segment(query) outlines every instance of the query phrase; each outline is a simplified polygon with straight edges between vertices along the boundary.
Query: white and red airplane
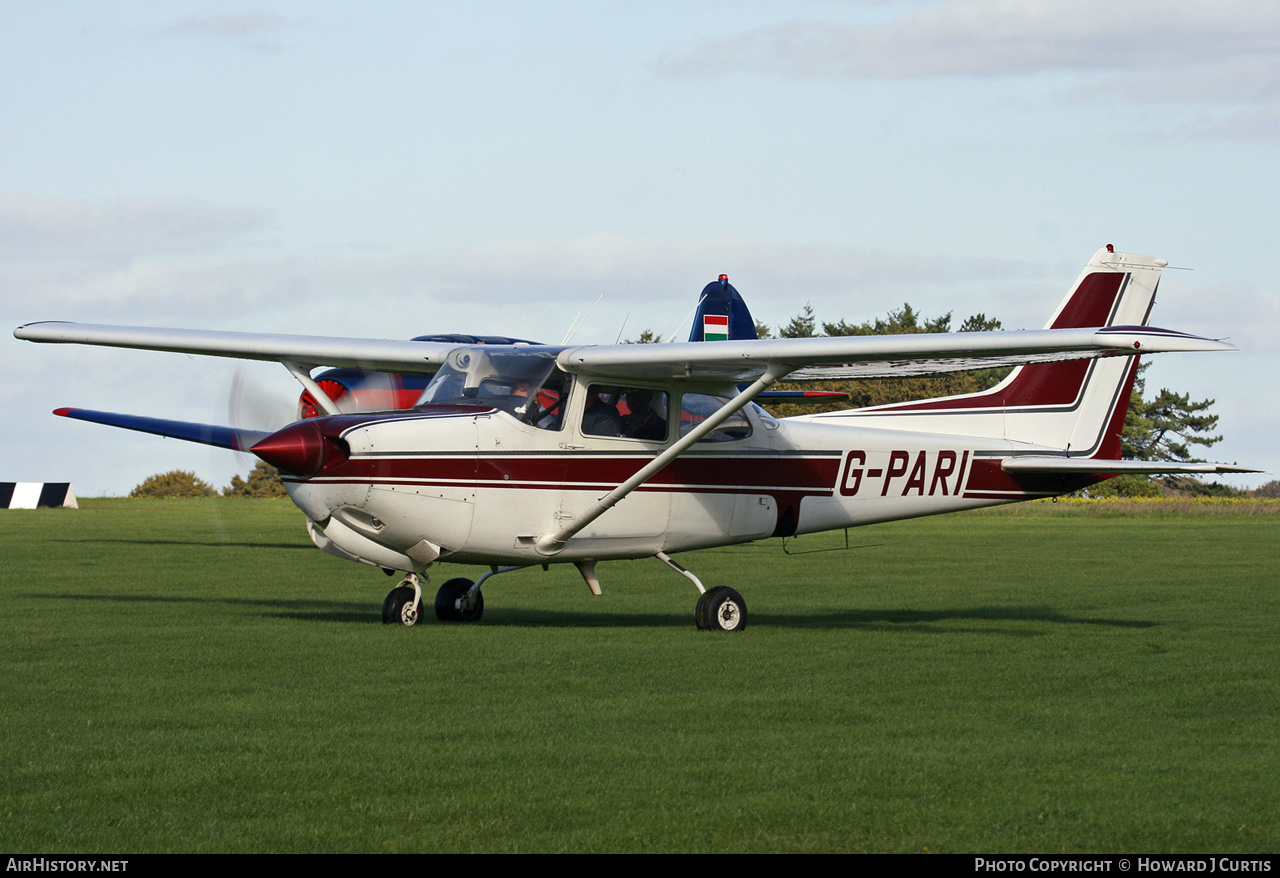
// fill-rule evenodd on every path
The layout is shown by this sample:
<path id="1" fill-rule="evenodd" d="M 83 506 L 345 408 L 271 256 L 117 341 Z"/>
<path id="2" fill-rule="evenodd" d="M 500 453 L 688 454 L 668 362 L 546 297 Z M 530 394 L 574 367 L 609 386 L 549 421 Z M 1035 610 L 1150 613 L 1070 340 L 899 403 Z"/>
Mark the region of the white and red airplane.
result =
<path id="1" fill-rule="evenodd" d="M 747 606 L 739 592 L 723 585 L 708 589 L 669 555 L 693 549 L 829 530 L 1060 495 L 1123 473 L 1250 472 L 1237 466 L 1121 460 L 1120 438 L 1140 353 L 1235 350 L 1230 344 L 1145 325 L 1165 260 L 1114 252 L 1110 245 L 1095 254 L 1044 330 L 601 346 L 496 345 L 334 338 L 43 322 L 18 327 L 16 338 L 278 361 L 309 391 L 325 413 L 266 433 L 78 409 L 57 409 L 56 414 L 234 449 L 248 450 L 279 469 L 317 547 L 339 557 L 406 574 L 384 602 L 384 622 L 418 623 L 428 568 L 440 561 L 489 567 L 479 579 L 449 578 L 435 594 L 435 613 L 443 621 L 477 621 L 483 612 L 482 585 L 494 574 L 553 563 L 574 563 L 593 593 L 601 594 L 595 565 L 606 560 L 656 557 L 692 581 L 700 593 L 694 616 L 699 629 L 743 630 Z M 751 401 L 780 379 L 903 376 L 1017 364 L 1000 385 L 979 393 L 777 420 Z M 417 406 L 408 410 L 342 413 L 311 377 L 321 365 L 407 374 L 435 373 Z"/>

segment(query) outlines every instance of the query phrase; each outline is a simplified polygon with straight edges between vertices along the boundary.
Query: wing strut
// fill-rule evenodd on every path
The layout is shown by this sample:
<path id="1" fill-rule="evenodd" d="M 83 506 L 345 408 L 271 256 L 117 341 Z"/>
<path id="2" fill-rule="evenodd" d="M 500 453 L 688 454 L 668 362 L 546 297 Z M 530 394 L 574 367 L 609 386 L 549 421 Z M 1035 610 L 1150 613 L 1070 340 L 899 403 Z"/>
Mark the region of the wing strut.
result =
<path id="1" fill-rule="evenodd" d="M 299 382 L 310 394 L 315 400 L 318 407 L 322 409 L 326 415 L 336 415 L 342 413 L 330 396 L 320 388 L 310 375 L 309 369 L 292 361 L 282 360 L 282 364 Z"/>
<path id="2" fill-rule="evenodd" d="M 616 488 L 611 491 L 583 514 L 557 532 L 544 533 L 534 541 L 535 550 L 545 555 L 553 555 L 563 550 L 568 540 L 706 436 L 744 407 L 763 391 L 790 372 L 791 368 L 770 363 L 758 380 L 736 395 L 730 402 L 711 415 Z"/>

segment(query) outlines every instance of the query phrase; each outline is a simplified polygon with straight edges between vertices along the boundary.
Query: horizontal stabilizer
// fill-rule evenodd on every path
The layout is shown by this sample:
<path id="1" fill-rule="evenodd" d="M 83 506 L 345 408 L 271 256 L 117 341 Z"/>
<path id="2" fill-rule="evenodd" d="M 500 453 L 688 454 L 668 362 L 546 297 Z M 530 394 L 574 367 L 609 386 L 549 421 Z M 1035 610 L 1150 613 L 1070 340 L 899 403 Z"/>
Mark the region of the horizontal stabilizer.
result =
<path id="1" fill-rule="evenodd" d="M 57 415 L 112 426 L 234 450 L 249 451 L 251 447 L 267 437 L 271 433 L 219 426 L 73 408 L 58 408 L 53 413 Z"/>
<path id="2" fill-rule="evenodd" d="M 1159 475 L 1164 474 L 1191 473 L 1209 474 L 1218 473 L 1252 473 L 1261 471 L 1232 465 L 1212 463 L 1098 459 L 1094 458 L 1075 458 L 1044 456 L 1021 456 L 1003 459 L 1000 467 L 1006 472 L 1013 473 L 1114 474 L 1118 475 L 1139 474 Z"/>

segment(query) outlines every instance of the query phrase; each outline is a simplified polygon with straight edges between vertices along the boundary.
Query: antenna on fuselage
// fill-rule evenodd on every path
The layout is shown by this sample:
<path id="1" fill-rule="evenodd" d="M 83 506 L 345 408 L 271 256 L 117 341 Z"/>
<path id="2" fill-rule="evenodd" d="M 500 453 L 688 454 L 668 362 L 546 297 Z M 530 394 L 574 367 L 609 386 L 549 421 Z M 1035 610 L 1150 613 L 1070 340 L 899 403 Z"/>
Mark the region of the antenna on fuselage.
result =
<path id="1" fill-rule="evenodd" d="M 560 345 L 566 345 L 592 312 L 596 306 L 603 297 L 604 293 L 601 293 L 593 304 L 581 318 L 576 320 L 562 341 Z"/>

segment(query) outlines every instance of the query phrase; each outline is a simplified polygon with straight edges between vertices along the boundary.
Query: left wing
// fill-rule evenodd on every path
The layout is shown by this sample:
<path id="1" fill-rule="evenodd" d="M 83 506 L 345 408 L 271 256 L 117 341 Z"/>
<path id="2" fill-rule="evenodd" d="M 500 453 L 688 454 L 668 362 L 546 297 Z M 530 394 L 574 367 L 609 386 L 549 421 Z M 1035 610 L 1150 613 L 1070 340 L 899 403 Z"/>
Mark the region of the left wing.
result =
<path id="1" fill-rule="evenodd" d="M 148 417 L 65 407 L 54 410 L 55 415 L 107 425 L 239 451 L 247 451 L 271 434 L 267 432 Z"/>
<path id="2" fill-rule="evenodd" d="M 768 371 L 791 380 L 855 377 L 859 378 L 892 377 L 1096 357 L 1182 351 L 1236 351 L 1233 345 L 1176 331 L 1140 326 L 1112 326 L 1108 327 L 985 332 L 835 337 L 647 345 L 614 345 L 566 349 L 559 354 L 558 363 L 564 371 L 625 379 L 660 379 L 681 378 L 739 383 L 750 382 Z"/>

